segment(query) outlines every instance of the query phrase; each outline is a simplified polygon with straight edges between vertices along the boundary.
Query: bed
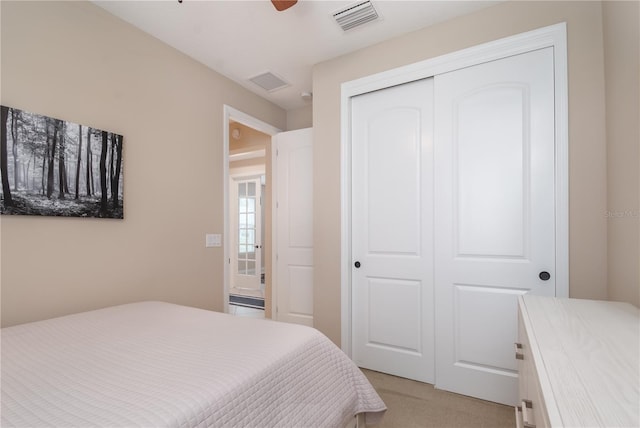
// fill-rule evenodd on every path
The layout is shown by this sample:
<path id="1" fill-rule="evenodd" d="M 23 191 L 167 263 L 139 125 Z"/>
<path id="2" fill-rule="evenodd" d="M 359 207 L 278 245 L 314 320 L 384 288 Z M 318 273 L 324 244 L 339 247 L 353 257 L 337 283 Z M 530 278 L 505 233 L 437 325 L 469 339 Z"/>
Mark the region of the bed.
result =
<path id="1" fill-rule="evenodd" d="M 3 328 L 1 339 L 1 426 L 36 427 L 41 426 L 100 427 L 344 427 L 352 423 L 355 415 L 363 414 L 367 424 L 376 423 L 387 408 L 362 373 L 336 346 L 317 330 L 303 326 L 242 317 L 160 302 L 141 302 L 107 308 L 38 322 Z"/>

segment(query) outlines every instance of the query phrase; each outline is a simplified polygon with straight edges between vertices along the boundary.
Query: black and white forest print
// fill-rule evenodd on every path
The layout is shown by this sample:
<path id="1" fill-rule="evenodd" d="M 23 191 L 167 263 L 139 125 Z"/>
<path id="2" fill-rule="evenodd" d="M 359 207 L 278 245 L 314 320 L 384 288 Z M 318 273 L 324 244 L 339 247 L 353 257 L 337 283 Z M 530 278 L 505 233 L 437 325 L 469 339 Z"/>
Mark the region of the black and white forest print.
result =
<path id="1" fill-rule="evenodd" d="M 4 215 L 23 215 L 76 217 L 123 218 L 123 136 L 113 133 L 1 105 L 1 120 L 0 168 L 2 185 L 0 196 L 0 213 Z"/>

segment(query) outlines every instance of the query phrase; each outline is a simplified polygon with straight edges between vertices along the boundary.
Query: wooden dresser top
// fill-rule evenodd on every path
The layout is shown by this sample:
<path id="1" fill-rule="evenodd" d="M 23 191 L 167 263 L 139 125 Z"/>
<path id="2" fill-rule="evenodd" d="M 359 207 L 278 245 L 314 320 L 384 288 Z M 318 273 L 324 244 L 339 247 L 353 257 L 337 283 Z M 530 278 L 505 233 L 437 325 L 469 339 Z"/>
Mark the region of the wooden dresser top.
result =
<path id="1" fill-rule="evenodd" d="M 626 303 L 523 295 L 519 302 L 548 415 L 552 426 L 583 427 L 605 426 L 610 427 L 640 427 L 640 309 Z"/>

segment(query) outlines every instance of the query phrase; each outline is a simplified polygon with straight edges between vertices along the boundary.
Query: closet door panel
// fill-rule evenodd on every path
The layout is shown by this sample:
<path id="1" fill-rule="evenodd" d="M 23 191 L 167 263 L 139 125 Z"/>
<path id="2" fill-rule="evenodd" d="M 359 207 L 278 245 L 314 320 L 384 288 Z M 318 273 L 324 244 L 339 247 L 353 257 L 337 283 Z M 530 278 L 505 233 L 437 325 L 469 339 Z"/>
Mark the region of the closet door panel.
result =
<path id="1" fill-rule="evenodd" d="M 435 80 L 435 249 L 436 335 L 436 387 L 497 402 L 514 405 L 517 399 L 517 368 L 513 353 L 517 335 L 517 298 L 524 293 L 555 296 L 555 161 L 553 48 L 546 48 L 438 75 Z"/>
<path id="2" fill-rule="evenodd" d="M 434 383 L 433 239 L 433 79 L 425 79 L 358 96 L 352 99 L 352 293 L 352 351 L 354 361 L 362 367 L 426 382 Z"/>

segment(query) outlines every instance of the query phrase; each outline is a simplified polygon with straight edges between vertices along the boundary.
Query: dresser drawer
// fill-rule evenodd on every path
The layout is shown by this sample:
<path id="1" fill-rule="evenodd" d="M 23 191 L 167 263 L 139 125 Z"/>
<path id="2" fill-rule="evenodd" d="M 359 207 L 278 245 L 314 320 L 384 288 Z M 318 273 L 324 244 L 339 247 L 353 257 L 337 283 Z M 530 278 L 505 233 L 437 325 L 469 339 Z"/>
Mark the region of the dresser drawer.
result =
<path id="1" fill-rule="evenodd" d="M 518 335 L 519 341 L 516 345 L 515 351 L 518 364 L 518 368 L 519 380 L 518 385 L 519 399 L 516 408 L 516 420 L 518 428 L 543 428 L 551 426 L 548 417 L 538 378 L 538 374 L 533 359 L 531 345 L 522 318 L 522 314 L 519 310 L 518 319 Z"/>

